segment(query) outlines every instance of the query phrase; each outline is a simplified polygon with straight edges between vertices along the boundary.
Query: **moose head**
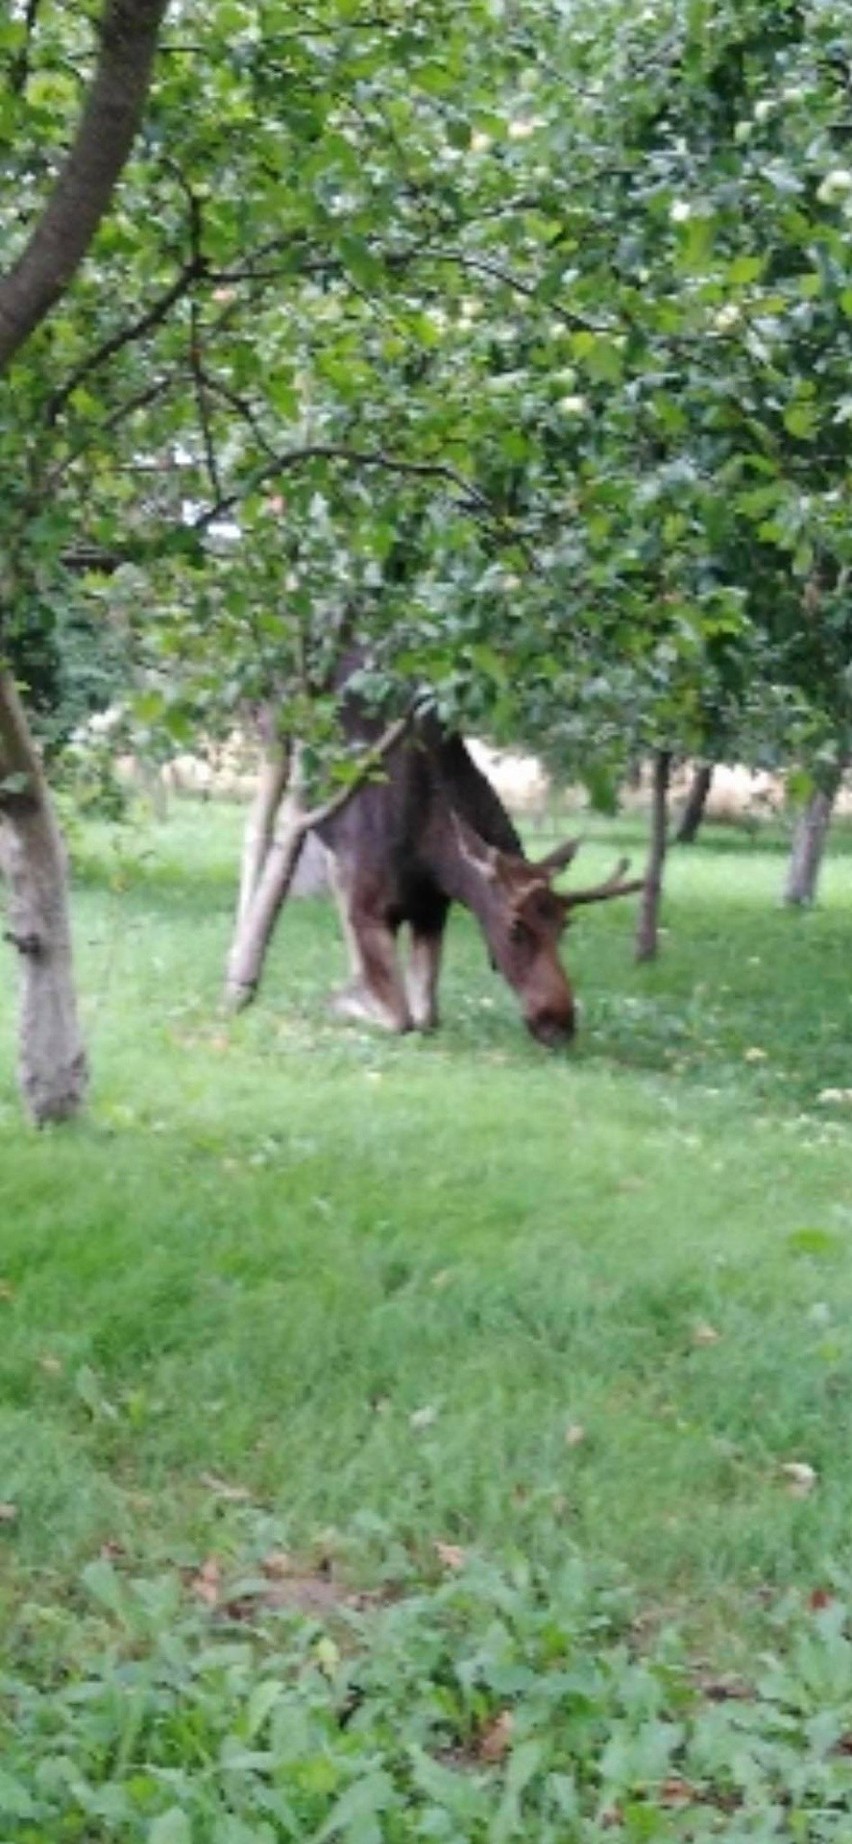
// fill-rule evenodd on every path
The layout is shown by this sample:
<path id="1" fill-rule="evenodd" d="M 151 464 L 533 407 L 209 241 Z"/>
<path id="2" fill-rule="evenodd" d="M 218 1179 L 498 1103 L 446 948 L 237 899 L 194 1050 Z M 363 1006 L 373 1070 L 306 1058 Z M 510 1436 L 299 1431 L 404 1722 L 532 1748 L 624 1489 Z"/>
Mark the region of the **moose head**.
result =
<path id="1" fill-rule="evenodd" d="M 551 1049 L 569 1041 L 576 1028 L 576 1005 L 572 987 L 559 955 L 559 944 L 574 907 L 639 892 L 643 887 L 643 879 L 625 879 L 630 860 L 621 859 L 609 877 L 596 885 L 561 893 L 553 888 L 555 876 L 576 856 L 580 840 L 568 840 L 536 862 L 487 844 L 457 813 L 452 813 L 458 848 L 470 872 L 475 872 L 480 884 L 480 901 L 469 891 L 469 902 L 478 915 L 489 946 L 492 962 L 520 998 L 524 1021 L 532 1036 Z"/>

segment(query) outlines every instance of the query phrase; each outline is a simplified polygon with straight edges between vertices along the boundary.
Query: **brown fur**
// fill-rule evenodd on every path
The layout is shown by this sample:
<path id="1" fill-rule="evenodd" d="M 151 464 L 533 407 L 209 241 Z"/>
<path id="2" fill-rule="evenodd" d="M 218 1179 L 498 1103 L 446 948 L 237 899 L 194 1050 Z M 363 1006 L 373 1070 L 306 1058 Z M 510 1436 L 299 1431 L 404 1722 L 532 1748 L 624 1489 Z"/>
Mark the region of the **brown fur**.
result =
<path id="1" fill-rule="evenodd" d="M 540 1041 L 550 1045 L 567 1040 L 574 1030 L 575 1000 L 557 950 L 570 902 L 550 887 L 556 866 L 536 867 L 526 859 L 515 828 L 490 783 L 476 766 L 460 736 L 446 732 L 432 714 L 419 718 L 411 734 L 389 756 L 383 778 L 365 784 L 340 813 L 319 830 L 333 858 L 335 882 L 353 963 L 353 981 L 336 1003 L 343 1014 L 374 1019 L 392 1029 L 430 1028 L 437 1023 L 436 989 L 442 941 L 450 903 L 460 901 L 478 917 L 493 963 L 519 997 L 525 1024 Z M 350 737 L 371 741 L 376 731 L 353 700 L 344 705 L 344 723 Z M 406 978 L 397 953 L 397 934 L 404 923 L 410 928 L 412 952 Z"/>

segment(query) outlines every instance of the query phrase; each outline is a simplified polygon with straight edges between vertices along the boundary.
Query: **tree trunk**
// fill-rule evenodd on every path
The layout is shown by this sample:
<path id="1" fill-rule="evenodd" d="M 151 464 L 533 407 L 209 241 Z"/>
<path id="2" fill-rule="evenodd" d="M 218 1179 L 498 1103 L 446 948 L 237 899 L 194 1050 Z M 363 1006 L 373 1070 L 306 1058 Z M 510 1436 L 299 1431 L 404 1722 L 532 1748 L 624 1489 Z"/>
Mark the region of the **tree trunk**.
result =
<path id="1" fill-rule="evenodd" d="M 322 804 L 306 812 L 304 804 L 304 780 L 300 747 L 293 743 L 288 754 L 289 773 L 275 813 L 272 797 L 277 780 L 271 769 L 260 791 L 250 824 L 253 836 L 244 854 L 237 922 L 226 970 L 225 1003 L 232 1010 L 242 1010 L 252 1002 L 259 985 L 266 953 L 281 909 L 290 890 L 308 834 L 341 811 L 351 801 L 370 774 L 380 766 L 409 730 L 414 712 L 413 704 L 403 716 L 392 721 L 375 744 L 366 750 L 351 781 Z M 259 849 L 262 835 L 268 841 L 264 857 Z M 271 745 L 267 745 L 270 765 L 275 759 Z M 274 819 L 274 834 L 270 837 L 271 823 Z"/>
<path id="2" fill-rule="evenodd" d="M 814 902 L 835 800 L 842 780 L 843 767 L 839 766 L 820 788 L 816 789 L 799 815 L 795 827 L 783 896 L 784 903 L 791 906 L 806 906 Z"/>
<path id="3" fill-rule="evenodd" d="M 650 849 L 644 887 L 640 904 L 635 945 L 636 962 L 645 962 L 656 957 L 658 950 L 659 920 L 663 873 L 668 841 L 668 795 L 671 767 L 671 754 L 667 751 L 656 751 L 653 760 L 651 827 Z"/>
<path id="4" fill-rule="evenodd" d="M 236 925 L 237 935 L 248 914 L 274 839 L 276 818 L 287 788 L 291 765 L 290 751 L 282 742 L 276 742 L 267 749 L 261 769 L 257 792 L 251 807 L 245 830 Z"/>
<path id="5" fill-rule="evenodd" d="M 694 771 L 687 797 L 674 838 L 677 844 L 693 844 L 704 819 L 707 801 L 712 783 L 715 765 L 711 762 L 698 763 Z"/>
<path id="6" fill-rule="evenodd" d="M 78 1019 L 73 967 L 65 850 L 39 760 L 15 686 L 9 674 L 0 671 L 0 863 L 8 883 L 6 935 L 18 952 L 22 983 L 19 1042 L 19 1081 L 25 1105 L 37 1126 L 65 1119 L 79 1111 L 87 1088 L 87 1064 Z"/>
<path id="7" fill-rule="evenodd" d="M 85 100 L 75 139 L 61 164 L 48 202 L 11 270 L 0 278 L 0 370 L 46 316 L 75 274 L 104 215 L 134 140 L 149 90 L 157 37 L 168 0 L 106 0 L 101 18 L 98 63 Z"/>
<path id="8" fill-rule="evenodd" d="M 282 803 L 274 837 L 250 902 L 239 918 L 227 964 L 225 1002 L 235 1012 L 251 1004 L 259 985 L 266 953 L 281 909 L 288 893 L 308 830 L 308 821 L 291 800 Z"/>

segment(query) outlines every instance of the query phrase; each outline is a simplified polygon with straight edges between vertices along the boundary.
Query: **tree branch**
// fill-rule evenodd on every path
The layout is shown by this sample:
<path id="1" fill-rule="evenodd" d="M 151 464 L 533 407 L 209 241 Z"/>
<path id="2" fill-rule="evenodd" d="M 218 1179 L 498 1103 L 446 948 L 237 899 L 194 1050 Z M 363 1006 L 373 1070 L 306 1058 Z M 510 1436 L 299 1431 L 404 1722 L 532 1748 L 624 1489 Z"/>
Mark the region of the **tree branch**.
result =
<path id="1" fill-rule="evenodd" d="M 4 369 L 14 354 L 46 316 L 76 272 L 107 209 L 139 126 L 150 84 L 158 31 L 169 0 L 105 0 L 97 66 L 72 147 L 62 166 L 46 208 L 15 265 L 0 281 L 0 369 Z"/>
<path id="2" fill-rule="evenodd" d="M 535 300 L 540 300 L 538 285 L 526 282 L 491 259 L 468 254 L 462 250 L 439 251 L 431 253 L 437 261 L 454 263 L 464 270 L 488 276 L 524 298 Z M 558 302 L 547 301 L 548 312 L 555 316 L 574 329 L 603 335 L 614 330 L 612 325 L 606 325 L 590 320 L 584 315 L 561 307 Z"/>
<path id="3" fill-rule="evenodd" d="M 49 399 L 46 409 L 46 419 L 49 425 L 55 422 L 74 390 L 94 371 L 98 369 L 126 346 L 143 338 L 166 319 L 173 306 L 190 290 L 194 282 L 204 274 L 204 260 L 194 254 L 171 285 L 157 301 L 138 318 L 113 334 L 83 360 L 58 391 Z"/>
<path id="4" fill-rule="evenodd" d="M 305 833 L 329 821 L 344 809 L 369 778 L 374 769 L 381 766 L 399 741 L 405 737 L 412 724 L 421 699 L 415 699 L 403 715 L 389 724 L 377 740 L 360 759 L 353 779 L 323 803 L 303 815 Z"/>
<path id="5" fill-rule="evenodd" d="M 202 357 L 200 320 L 197 303 L 194 299 L 191 304 L 191 317 L 189 351 L 189 360 L 200 431 L 209 481 L 213 494 L 219 499 L 222 494 L 222 485 L 216 452 L 209 401 L 208 385 Z"/>
<path id="6" fill-rule="evenodd" d="M 315 459 L 337 460 L 349 465 L 371 467 L 413 477 L 441 479 L 457 487 L 461 496 L 458 503 L 467 510 L 478 510 L 493 518 L 493 507 L 480 489 L 449 464 L 436 462 L 416 462 L 377 451 L 354 449 L 345 444 L 316 442 L 273 456 L 255 475 L 251 484 L 254 489 L 276 475 Z M 203 532 L 232 509 L 244 496 L 246 487 L 225 496 L 191 523 L 194 531 Z"/>
<path id="7" fill-rule="evenodd" d="M 25 39 L 23 44 L 13 63 L 10 74 L 10 89 L 15 94 L 20 94 L 25 88 L 28 80 L 33 39 L 41 0 L 27 0 L 24 22 Z"/>

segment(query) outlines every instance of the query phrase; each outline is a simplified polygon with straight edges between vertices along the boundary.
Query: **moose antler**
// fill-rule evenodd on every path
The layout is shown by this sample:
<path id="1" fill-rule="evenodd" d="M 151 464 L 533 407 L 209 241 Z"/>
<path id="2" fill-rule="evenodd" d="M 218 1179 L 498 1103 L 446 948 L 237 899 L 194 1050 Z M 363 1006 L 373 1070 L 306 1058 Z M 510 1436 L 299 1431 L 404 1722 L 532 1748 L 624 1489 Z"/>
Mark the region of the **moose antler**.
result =
<path id="1" fill-rule="evenodd" d="M 576 890 L 565 892 L 562 897 L 566 910 L 583 905 L 639 893 L 645 888 L 645 878 L 625 879 L 625 874 L 631 864 L 629 858 L 622 858 L 617 864 L 610 876 L 599 884 Z"/>
<path id="2" fill-rule="evenodd" d="M 551 877 L 571 862 L 576 855 L 582 842 L 581 838 L 572 838 L 563 842 L 541 858 L 530 862 L 533 869 L 537 872 Z"/>

